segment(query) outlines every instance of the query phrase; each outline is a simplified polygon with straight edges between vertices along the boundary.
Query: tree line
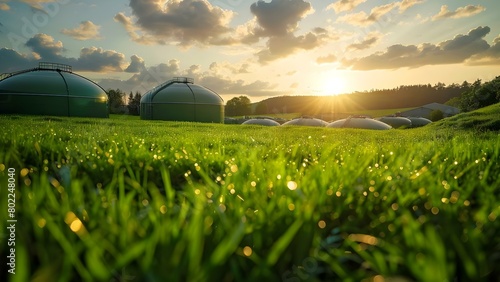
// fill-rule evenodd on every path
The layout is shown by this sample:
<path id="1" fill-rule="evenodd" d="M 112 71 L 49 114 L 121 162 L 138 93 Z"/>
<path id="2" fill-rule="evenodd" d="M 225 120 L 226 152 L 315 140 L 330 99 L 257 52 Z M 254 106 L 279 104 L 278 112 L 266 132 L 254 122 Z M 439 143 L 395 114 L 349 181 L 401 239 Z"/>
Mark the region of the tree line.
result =
<path id="1" fill-rule="evenodd" d="M 367 110 L 393 109 L 417 107 L 436 102 L 456 107 L 463 111 L 469 111 L 495 103 L 500 102 L 499 88 L 500 84 L 500 77 L 496 77 L 493 81 L 482 83 L 480 79 L 472 83 L 465 81 L 461 84 L 454 83 L 449 85 L 442 83 L 434 84 L 404 85 L 390 89 L 378 89 L 335 96 L 288 96 L 272 97 L 254 104 L 245 96 L 236 97 L 228 101 L 226 107 L 226 116 L 239 116 L 253 114 L 259 115 L 285 113 L 300 113 L 304 115 L 319 115 L 325 113 L 346 113 Z"/>
<path id="2" fill-rule="evenodd" d="M 140 102 L 142 95 L 139 91 L 134 94 L 131 92 L 129 93 L 126 105 L 125 102 L 126 93 L 118 89 L 109 89 L 105 92 L 107 92 L 108 98 L 108 105 L 109 113 L 114 114 L 122 114 L 139 115 L 140 111 Z"/>
<path id="3" fill-rule="evenodd" d="M 461 111 L 466 112 L 472 111 L 480 108 L 495 104 L 500 102 L 500 76 L 497 76 L 496 78 L 488 82 L 482 83 L 481 80 L 476 80 L 467 91 L 463 92 L 461 96 L 450 103 L 455 103 Z"/>

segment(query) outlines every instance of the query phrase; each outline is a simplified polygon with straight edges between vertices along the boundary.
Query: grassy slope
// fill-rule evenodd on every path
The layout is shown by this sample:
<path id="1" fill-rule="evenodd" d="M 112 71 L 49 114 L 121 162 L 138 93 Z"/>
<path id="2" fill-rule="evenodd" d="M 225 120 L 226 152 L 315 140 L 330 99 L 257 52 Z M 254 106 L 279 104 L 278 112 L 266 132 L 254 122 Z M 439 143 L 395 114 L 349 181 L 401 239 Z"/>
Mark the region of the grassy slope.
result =
<path id="1" fill-rule="evenodd" d="M 483 108 L 479 109 L 475 111 L 465 113 L 461 113 L 452 117 L 443 120 L 435 124 L 437 126 L 441 128 L 469 129 L 484 130 L 500 130 L 500 103 Z"/>
<path id="2" fill-rule="evenodd" d="M 499 134 L 491 132 L 480 133 L 429 127 L 413 130 L 376 131 L 296 127 L 259 127 L 112 119 L 106 120 L 90 119 L 1 116 L 0 140 L 0 184 L 6 184 L 8 167 L 16 168 L 18 177 L 17 202 L 17 266 L 20 273 L 43 280 L 69 280 L 79 277 L 85 280 L 133 279 L 139 281 L 157 280 L 262 281 L 338 280 L 355 281 L 374 276 L 401 277 L 422 281 L 463 279 L 474 280 L 499 277 L 500 237 L 500 191 Z M 0 228 L 5 231 L 6 216 L 3 211 L 0 215 Z M 2 264 L 6 256 L 6 244 L 0 245 Z M 2 189 L 0 201 L 5 204 L 8 198 Z"/>

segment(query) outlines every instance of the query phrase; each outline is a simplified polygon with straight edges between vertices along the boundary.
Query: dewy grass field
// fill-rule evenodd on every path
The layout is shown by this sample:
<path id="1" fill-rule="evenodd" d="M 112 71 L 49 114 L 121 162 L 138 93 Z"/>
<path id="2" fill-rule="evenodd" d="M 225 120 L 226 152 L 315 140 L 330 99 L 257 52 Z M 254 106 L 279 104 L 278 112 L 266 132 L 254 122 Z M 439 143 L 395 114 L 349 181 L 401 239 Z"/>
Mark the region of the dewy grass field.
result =
<path id="1" fill-rule="evenodd" d="M 16 169 L 16 274 L 7 276 L 13 281 L 229 281 L 396 281 L 490 281 L 500 278 L 500 148 L 500 137 L 497 131 L 484 132 L 461 130 L 433 126 L 409 130 L 376 131 L 299 127 L 264 127 L 108 119 L 2 116 L 0 138 L 0 175 L 2 212 L 0 222 L 2 232 L 1 257 L 2 270 L 8 261 L 6 190 L 9 168 Z"/>

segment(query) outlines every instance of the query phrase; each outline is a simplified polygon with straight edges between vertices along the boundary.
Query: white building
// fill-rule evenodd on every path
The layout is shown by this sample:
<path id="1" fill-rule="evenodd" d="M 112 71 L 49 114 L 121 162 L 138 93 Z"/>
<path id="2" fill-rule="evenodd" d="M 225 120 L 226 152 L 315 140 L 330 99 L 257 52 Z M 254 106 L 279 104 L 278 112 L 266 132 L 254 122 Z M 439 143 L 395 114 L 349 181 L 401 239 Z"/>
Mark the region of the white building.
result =
<path id="1" fill-rule="evenodd" d="M 436 110 L 438 110 L 442 112 L 444 117 L 449 117 L 457 114 L 461 111 L 457 108 L 438 103 L 432 103 L 417 108 L 401 112 L 400 115 L 403 116 L 408 116 L 419 117 L 430 118 L 431 113 Z"/>

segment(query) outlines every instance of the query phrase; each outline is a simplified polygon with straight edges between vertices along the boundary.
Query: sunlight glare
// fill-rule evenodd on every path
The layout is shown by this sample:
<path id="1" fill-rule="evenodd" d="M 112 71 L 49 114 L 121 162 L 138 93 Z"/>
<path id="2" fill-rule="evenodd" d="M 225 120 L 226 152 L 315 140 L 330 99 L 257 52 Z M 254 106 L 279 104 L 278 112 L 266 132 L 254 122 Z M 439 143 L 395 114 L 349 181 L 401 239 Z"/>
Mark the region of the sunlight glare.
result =
<path id="1" fill-rule="evenodd" d="M 334 95 L 345 94 L 346 90 L 346 85 L 344 80 L 340 77 L 328 77 L 323 80 L 323 82 L 320 91 L 321 94 L 326 96 L 329 95 Z"/>

